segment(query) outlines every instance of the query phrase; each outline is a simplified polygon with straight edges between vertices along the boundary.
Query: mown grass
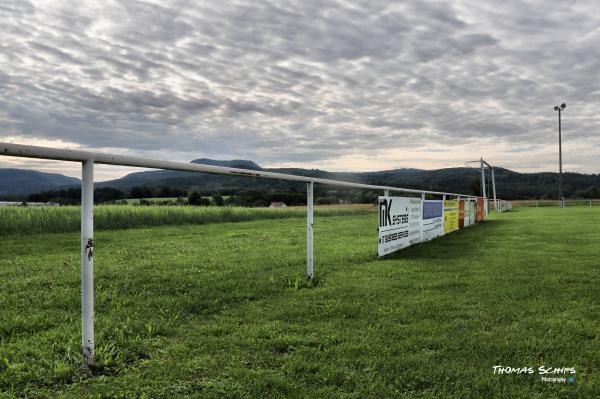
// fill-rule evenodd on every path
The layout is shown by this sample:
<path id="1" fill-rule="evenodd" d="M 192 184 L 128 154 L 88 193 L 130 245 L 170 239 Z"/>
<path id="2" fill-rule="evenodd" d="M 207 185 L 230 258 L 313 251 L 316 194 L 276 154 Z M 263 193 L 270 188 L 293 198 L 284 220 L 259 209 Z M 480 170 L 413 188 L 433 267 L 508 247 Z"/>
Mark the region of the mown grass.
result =
<path id="1" fill-rule="evenodd" d="M 125 229 L 154 226 L 196 224 L 204 224 L 301 217 L 307 215 L 304 207 L 274 209 L 268 208 L 220 207 L 211 206 L 207 207 L 179 206 L 147 206 L 139 207 L 119 205 L 104 205 L 94 207 L 94 228 L 100 230 Z M 74 232 L 80 230 L 81 211 L 79 207 L 72 206 L 62 207 L 0 207 L 0 236 L 46 233 L 55 233 Z M 376 211 L 374 206 L 369 206 L 370 210 L 359 207 L 315 207 L 315 216 L 326 216 L 363 214 Z"/>
<path id="2" fill-rule="evenodd" d="M 97 367 L 92 377 L 80 371 L 80 315 L 79 238 L 77 233 L 0 238 L 0 390 L 7 396 L 50 397 L 196 397 L 203 398 L 324 397 L 506 398 L 597 397 L 600 392 L 600 280 L 598 209 L 562 209 L 524 209 L 497 216 L 486 222 L 381 259 L 376 258 L 376 218 L 372 215 L 337 216 L 315 219 L 315 268 L 319 283 L 311 287 L 303 278 L 305 267 L 305 219 L 296 218 L 198 226 L 193 225 L 97 232 L 95 239 Z M 493 365 L 576 367 L 575 385 L 542 383 L 536 375 L 493 375 Z"/>

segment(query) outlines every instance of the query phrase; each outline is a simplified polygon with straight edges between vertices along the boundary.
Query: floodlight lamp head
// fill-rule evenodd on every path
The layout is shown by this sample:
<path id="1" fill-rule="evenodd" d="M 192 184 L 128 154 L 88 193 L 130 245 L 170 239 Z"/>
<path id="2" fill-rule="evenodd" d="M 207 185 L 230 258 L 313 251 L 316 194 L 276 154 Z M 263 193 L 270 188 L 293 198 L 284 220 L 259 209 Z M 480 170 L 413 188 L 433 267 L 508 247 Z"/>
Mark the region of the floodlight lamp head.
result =
<path id="1" fill-rule="evenodd" d="M 561 109 L 565 109 L 566 107 L 566 103 L 562 103 L 561 105 Z"/>
<path id="2" fill-rule="evenodd" d="M 554 108 L 555 111 L 558 111 L 559 109 L 558 105 L 557 107 L 556 105 Z"/>

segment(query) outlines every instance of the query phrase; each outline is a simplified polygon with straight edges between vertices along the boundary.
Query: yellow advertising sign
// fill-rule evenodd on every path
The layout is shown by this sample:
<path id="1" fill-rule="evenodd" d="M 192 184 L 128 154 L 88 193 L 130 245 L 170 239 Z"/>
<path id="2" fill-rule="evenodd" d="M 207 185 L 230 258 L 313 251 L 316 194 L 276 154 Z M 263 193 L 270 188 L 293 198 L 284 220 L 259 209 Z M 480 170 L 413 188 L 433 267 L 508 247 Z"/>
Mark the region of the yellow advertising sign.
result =
<path id="1" fill-rule="evenodd" d="M 446 234 L 459 229 L 459 200 L 445 200 L 444 203 L 444 234 Z"/>

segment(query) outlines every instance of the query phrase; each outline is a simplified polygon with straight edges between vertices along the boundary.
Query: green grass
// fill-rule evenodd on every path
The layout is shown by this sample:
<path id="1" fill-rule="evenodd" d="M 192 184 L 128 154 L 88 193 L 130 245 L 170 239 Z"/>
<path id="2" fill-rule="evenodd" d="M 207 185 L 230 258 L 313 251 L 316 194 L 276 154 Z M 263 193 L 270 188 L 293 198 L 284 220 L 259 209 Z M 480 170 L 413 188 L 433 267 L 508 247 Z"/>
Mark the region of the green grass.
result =
<path id="1" fill-rule="evenodd" d="M 156 206 L 149 206 L 139 207 L 120 205 L 104 205 L 95 207 L 94 220 L 95 228 L 99 230 L 120 229 L 127 229 L 143 227 L 169 225 L 202 224 L 232 222 L 299 217 L 306 215 L 306 208 L 287 208 L 283 209 L 261 208 L 228 207 Z M 80 208 L 75 206 L 65 206 L 63 207 L 0 207 L 0 236 L 46 233 L 54 233 L 75 232 L 80 230 Z M 375 206 L 371 209 L 353 208 L 347 208 L 315 207 L 315 216 L 322 216 L 349 215 L 371 213 L 375 211 Z"/>
<path id="2" fill-rule="evenodd" d="M 378 260 L 376 256 L 376 218 L 373 214 L 315 218 L 315 269 L 319 282 L 313 286 L 305 282 L 305 220 L 301 218 L 218 224 L 178 226 L 97 232 L 95 258 L 97 367 L 92 377 L 80 371 L 80 320 L 79 235 L 73 233 L 0 238 L 0 390 L 7 397 L 199 397 L 203 398 L 324 397 L 372 398 L 597 397 L 600 392 L 600 228 L 600 210 L 571 207 L 567 209 L 524 209 L 492 216 L 492 220 Z M 536 375 L 493 375 L 493 365 L 576 367 L 575 385 L 542 383 Z"/>

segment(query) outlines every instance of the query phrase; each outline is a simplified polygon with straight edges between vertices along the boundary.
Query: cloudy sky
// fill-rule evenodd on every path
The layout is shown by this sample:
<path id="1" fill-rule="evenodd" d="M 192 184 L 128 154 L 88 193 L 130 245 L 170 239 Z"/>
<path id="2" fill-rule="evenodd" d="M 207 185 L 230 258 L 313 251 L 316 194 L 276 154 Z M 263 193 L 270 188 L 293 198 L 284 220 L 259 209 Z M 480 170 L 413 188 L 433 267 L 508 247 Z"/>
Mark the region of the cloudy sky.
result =
<path id="1" fill-rule="evenodd" d="M 521 171 L 557 170 L 557 116 L 553 106 L 564 101 L 564 161 L 566 170 L 599 173 L 600 152 L 600 3 L 593 1 L 430 1 L 203 1 L 51 1 L 1 0 L 0 13 L 0 141 L 102 151 L 183 161 L 200 157 L 252 159 L 263 166 L 295 166 L 358 171 L 403 167 L 434 168 L 457 166 L 481 156 L 498 165 Z M 0 167 L 24 167 L 79 175 L 78 165 L 3 158 Z M 101 179 L 116 177 L 133 170 L 119 167 L 101 167 L 96 174 Z"/>

